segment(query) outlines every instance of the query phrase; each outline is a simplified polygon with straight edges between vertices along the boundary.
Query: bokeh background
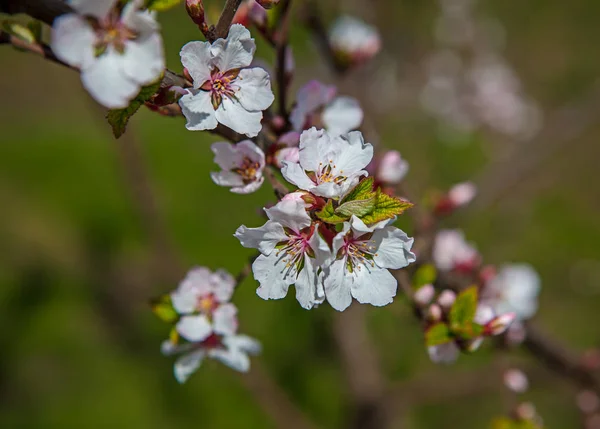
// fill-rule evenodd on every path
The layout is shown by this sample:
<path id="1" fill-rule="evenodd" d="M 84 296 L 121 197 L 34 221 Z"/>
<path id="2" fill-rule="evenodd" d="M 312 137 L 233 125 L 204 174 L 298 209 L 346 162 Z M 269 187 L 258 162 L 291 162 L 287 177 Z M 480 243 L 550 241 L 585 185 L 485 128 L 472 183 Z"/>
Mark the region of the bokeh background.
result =
<path id="1" fill-rule="evenodd" d="M 241 223 L 254 227 L 262 223 L 258 208 L 274 200 L 268 185 L 253 195 L 238 196 L 212 184 L 208 172 L 214 169 L 209 144 L 218 139 L 210 134 L 186 131 L 182 118 L 164 118 L 144 109 L 132 119 L 126 136 L 115 141 L 101 111 L 82 89 L 76 73 L 2 45 L 0 63 L 0 428 L 60 429 L 129 428 L 274 428 L 264 381 L 268 376 L 320 428 L 346 427 L 349 391 L 332 332 L 333 310 L 326 305 L 309 312 L 299 308 L 292 294 L 280 302 L 267 302 L 256 297 L 254 280 L 246 279 L 235 294 L 243 331 L 263 341 L 264 355 L 252 360 L 257 372 L 244 377 L 215 362 L 208 362 L 182 387 L 172 377 L 172 360 L 160 355 L 160 344 L 169 329 L 150 313 L 147 299 L 173 289 L 189 267 L 196 264 L 238 272 L 251 254 L 231 235 Z M 379 26 L 385 49 L 375 63 L 340 80 L 329 71 L 306 29 L 296 20 L 291 39 L 297 62 L 294 89 L 312 78 L 339 84 L 342 92 L 360 98 L 367 111 L 366 138 L 388 148 L 399 150 L 412 166 L 407 181 L 417 198 L 469 178 L 480 184 L 480 196 L 471 207 L 449 218 L 444 225 L 462 227 L 490 263 L 531 262 L 544 281 L 537 323 L 559 341 L 580 352 L 600 346 L 600 187 L 598 183 L 600 96 L 597 83 L 600 67 L 598 48 L 600 4 L 595 0 L 479 1 L 473 8 L 482 21 L 493 20 L 505 30 L 498 52 L 520 78 L 522 91 L 535 102 L 543 118 L 533 135 L 518 139 L 486 128 L 471 132 L 449 129 L 424 110 L 422 91 L 428 82 L 427 59 L 441 47 L 434 30 L 442 9 L 437 1 L 319 1 L 325 23 L 346 12 Z M 368 326 L 389 387 L 394 427 L 421 429 L 454 427 L 485 428 L 494 417 L 506 413 L 514 400 L 501 385 L 502 368 L 520 366 L 531 376 L 532 388 L 523 398 L 534 402 L 549 428 L 582 428 L 581 416 L 575 405 L 576 386 L 548 371 L 524 351 L 494 352 L 489 344 L 474 356 L 462 356 L 454 367 L 437 367 L 428 361 L 419 326 L 401 298 L 389 307 L 366 309 Z M 201 37 L 181 7 L 160 15 L 170 69 L 181 71 L 177 51 L 187 42 Z M 256 56 L 270 61 L 274 55 L 262 42 Z M 295 2 L 294 18 L 301 18 L 301 0 Z M 220 1 L 206 1 L 207 7 L 220 8 Z"/>

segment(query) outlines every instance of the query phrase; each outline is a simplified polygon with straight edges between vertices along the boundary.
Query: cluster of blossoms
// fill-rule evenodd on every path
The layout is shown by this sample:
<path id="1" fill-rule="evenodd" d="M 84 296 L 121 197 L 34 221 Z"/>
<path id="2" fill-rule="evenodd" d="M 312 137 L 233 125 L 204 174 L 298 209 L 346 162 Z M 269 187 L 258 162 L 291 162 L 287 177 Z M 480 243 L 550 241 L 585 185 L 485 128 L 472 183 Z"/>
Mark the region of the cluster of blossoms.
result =
<path id="1" fill-rule="evenodd" d="M 519 78 L 499 52 L 504 38 L 504 29 L 500 23 L 489 19 L 477 19 L 475 9 L 478 2 L 471 0 L 440 0 L 441 13 L 436 23 L 435 35 L 441 47 L 427 60 L 426 71 L 429 78 L 421 94 L 421 101 L 425 110 L 446 125 L 464 132 L 472 132 L 484 126 L 495 131 L 512 137 L 526 139 L 533 137 L 539 129 L 541 121 L 540 109 L 535 102 L 525 95 Z"/>
<path id="2" fill-rule="evenodd" d="M 250 365 L 248 354 L 254 355 L 260 352 L 260 344 L 255 340 L 245 335 L 238 334 L 237 308 L 230 301 L 236 285 L 235 279 L 228 273 L 222 270 L 212 272 L 203 266 L 191 269 L 175 291 L 157 301 L 154 312 L 173 325 L 169 339 L 162 344 L 162 352 L 167 355 L 181 355 L 174 364 L 174 375 L 181 384 L 198 368 L 205 357 L 216 359 L 238 371 L 247 372 Z"/>

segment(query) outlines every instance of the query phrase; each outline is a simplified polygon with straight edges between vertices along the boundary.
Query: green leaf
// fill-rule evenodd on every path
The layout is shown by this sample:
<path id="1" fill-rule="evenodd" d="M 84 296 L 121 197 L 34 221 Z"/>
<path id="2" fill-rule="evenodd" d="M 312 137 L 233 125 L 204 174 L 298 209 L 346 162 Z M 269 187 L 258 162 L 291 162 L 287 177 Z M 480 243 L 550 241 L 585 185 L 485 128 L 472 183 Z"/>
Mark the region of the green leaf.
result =
<path id="1" fill-rule="evenodd" d="M 473 322 L 466 322 L 462 325 L 453 325 L 453 334 L 465 340 L 469 340 L 474 339 L 483 335 L 484 331 L 484 327 L 483 326 Z"/>
<path id="2" fill-rule="evenodd" d="M 459 294 L 450 311 L 449 318 L 451 326 L 453 331 L 460 331 L 466 329 L 473 320 L 476 312 L 478 299 L 478 291 L 476 285 L 464 290 Z"/>
<path id="3" fill-rule="evenodd" d="M 370 177 L 362 180 L 347 194 L 342 201 L 342 203 L 358 200 L 366 200 L 371 198 L 375 196 L 373 189 L 374 177 Z"/>
<path id="4" fill-rule="evenodd" d="M 37 43 L 36 35 L 29 27 L 22 24 L 18 22 L 11 20 L 7 20 L 2 22 L 2 29 L 6 32 L 15 37 L 29 44 Z"/>
<path id="5" fill-rule="evenodd" d="M 165 11 L 173 7 L 178 5 L 181 1 L 182 0 L 147 0 L 146 5 L 146 7 L 150 10 L 161 11 Z"/>
<path id="6" fill-rule="evenodd" d="M 41 21 L 33 20 L 27 24 L 27 27 L 30 32 L 33 36 L 36 42 L 40 42 L 42 38 L 42 26 Z"/>
<path id="7" fill-rule="evenodd" d="M 453 339 L 450 329 L 447 324 L 441 322 L 432 326 L 426 331 L 425 335 L 426 347 L 434 346 L 446 343 L 452 341 Z"/>
<path id="8" fill-rule="evenodd" d="M 368 199 L 348 201 L 339 206 L 335 211 L 336 214 L 342 216 L 346 217 L 350 217 L 354 215 L 358 217 L 364 216 L 372 211 L 375 205 L 375 196 Z"/>
<path id="9" fill-rule="evenodd" d="M 407 209 L 413 206 L 413 204 L 405 200 L 387 195 L 378 188 L 375 197 L 373 211 L 360 219 L 367 225 L 376 223 L 386 219 L 390 219 L 403 213 Z"/>
<path id="10" fill-rule="evenodd" d="M 433 264 L 424 264 L 418 268 L 413 277 L 412 283 L 415 289 L 418 289 L 423 286 L 427 284 L 433 284 L 437 277 L 437 270 Z"/>
<path id="11" fill-rule="evenodd" d="M 136 98 L 131 101 L 128 107 L 121 109 L 113 109 L 108 111 L 107 119 L 112 128 L 115 138 L 119 138 L 124 133 L 130 117 L 134 115 L 144 103 L 148 100 L 159 90 L 162 79 L 162 75 L 155 83 L 142 87 Z"/>
<path id="12" fill-rule="evenodd" d="M 332 200 L 329 200 L 322 210 L 316 213 L 317 217 L 327 223 L 334 224 L 338 224 L 342 223 L 347 220 L 350 216 L 343 217 L 336 214 L 333 205 Z"/>
<path id="13" fill-rule="evenodd" d="M 170 295 L 163 295 L 151 303 L 154 314 L 162 320 L 168 323 L 173 323 L 178 320 L 179 316 L 175 309 L 174 309 Z"/>

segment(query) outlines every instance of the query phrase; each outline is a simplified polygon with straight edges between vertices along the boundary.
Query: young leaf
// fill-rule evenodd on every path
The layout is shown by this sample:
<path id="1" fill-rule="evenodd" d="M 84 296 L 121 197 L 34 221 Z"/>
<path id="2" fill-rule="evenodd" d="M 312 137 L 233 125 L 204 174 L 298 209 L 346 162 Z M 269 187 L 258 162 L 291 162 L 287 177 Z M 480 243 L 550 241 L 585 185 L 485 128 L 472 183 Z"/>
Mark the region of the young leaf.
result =
<path id="1" fill-rule="evenodd" d="M 336 214 L 333 205 L 332 200 L 329 200 L 325 206 L 322 210 L 316 213 L 317 217 L 327 223 L 334 224 L 338 224 L 342 223 L 347 220 L 348 220 L 349 216 L 343 217 Z"/>
<path id="2" fill-rule="evenodd" d="M 426 346 L 430 347 L 442 344 L 449 342 L 453 340 L 452 335 L 449 328 L 447 324 L 441 322 L 432 326 L 426 331 L 425 336 Z"/>
<path id="3" fill-rule="evenodd" d="M 433 264 L 424 264 L 418 268 L 413 277 L 413 285 L 416 290 L 423 286 L 427 284 L 433 284 L 437 277 L 437 270 Z"/>
<path id="4" fill-rule="evenodd" d="M 383 220 L 392 218 L 403 213 L 407 209 L 413 206 L 413 204 L 405 200 L 395 197 L 390 196 L 382 192 L 378 187 L 375 197 L 374 207 L 372 212 L 362 217 L 361 220 L 367 225 L 379 222 Z"/>
<path id="5" fill-rule="evenodd" d="M 151 303 L 152 307 L 152 310 L 158 318 L 168 323 L 174 323 L 179 317 L 178 313 L 177 313 L 172 304 L 170 295 L 163 295 Z"/>
<path id="6" fill-rule="evenodd" d="M 478 299 L 478 291 L 476 285 L 464 290 L 459 294 L 450 311 L 449 318 L 453 331 L 460 331 L 468 326 L 473 320 L 476 312 Z"/>
<path id="7" fill-rule="evenodd" d="M 348 217 L 355 215 L 359 217 L 363 216 L 369 213 L 373 210 L 375 203 L 375 196 L 367 199 L 361 200 L 356 200 L 348 201 L 339 206 L 335 211 L 336 214 L 341 216 Z"/>
<path id="8" fill-rule="evenodd" d="M 169 9 L 177 5 L 182 1 L 180 0 L 147 0 L 146 5 L 147 9 L 151 10 L 160 11 L 164 11 Z"/>
<path id="9" fill-rule="evenodd" d="M 370 177 L 362 180 L 346 195 L 342 201 L 342 203 L 358 200 L 364 200 L 369 199 L 375 195 L 373 188 L 374 178 Z"/>
<path id="10" fill-rule="evenodd" d="M 128 107 L 121 109 L 113 109 L 108 111 L 107 119 L 112 128 L 115 138 L 119 138 L 125 131 L 129 118 L 135 114 L 144 103 L 144 102 L 148 100 L 159 90 L 162 79 L 162 75 L 156 82 L 144 87 L 142 87 L 136 98 L 131 101 Z"/>

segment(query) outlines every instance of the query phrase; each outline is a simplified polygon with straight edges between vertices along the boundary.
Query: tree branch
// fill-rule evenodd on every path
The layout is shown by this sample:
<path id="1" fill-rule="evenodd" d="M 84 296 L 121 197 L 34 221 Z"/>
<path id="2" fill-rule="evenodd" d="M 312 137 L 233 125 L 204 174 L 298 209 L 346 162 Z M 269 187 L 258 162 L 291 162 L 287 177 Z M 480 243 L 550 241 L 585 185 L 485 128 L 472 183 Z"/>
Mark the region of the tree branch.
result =
<path id="1" fill-rule="evenodd" d="M 214 39 L 222 38 L 226 38 L 228 34 L 230 26 L 237 11 L 242 1 L 243 0 L 227 0 L 217 24 L 214 30 Z"/>
<path id="2" fill-rule="evenodd" d="M 23 13 L 48 24 L 51 26 L 55 18 L 61 15 L 73 12 L 71 7 L 63 0 L 0 0 L 0 12 L 11 14 L 16 14 Z"/>
<path id="3" fill-rule="evenodd" d="M 288 125 L 289 119 L 287 109 L 287 94 L 290 81 L 286 73 L 286 67 L 287 57 L 289 28 L 291 4 L 291 0 L 284 0 L 281 4 L 281 8 L 276 41 L 276 55 L 277 59 L 276 68 L 278 95 L 279 114 L 283 117 Z"/>

